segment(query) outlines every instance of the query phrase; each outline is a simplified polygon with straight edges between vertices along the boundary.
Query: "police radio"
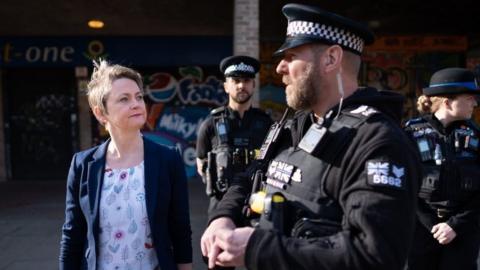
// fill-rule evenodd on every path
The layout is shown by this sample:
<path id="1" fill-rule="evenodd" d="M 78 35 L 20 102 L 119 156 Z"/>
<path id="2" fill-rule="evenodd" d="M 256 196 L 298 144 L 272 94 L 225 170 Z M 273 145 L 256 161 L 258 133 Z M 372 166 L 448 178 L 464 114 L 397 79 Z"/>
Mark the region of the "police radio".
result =
<path id="1" fill-rule="evenodd" d="M 265 139 L 264 140 L 258 154 L 257 159 L 259 160 L 263 160 L 270 159 L 275 149 L 274 150 L 276 143 L 277 142 L 282 129 L 285 124 L 289 111 L 289 107 L 287 107 L 280 121 L 273 124 L 270 128 Z"/>
<path id="2" fill-rule="evenodd" d="M 426 137 L 420 137 L 422 138 L 417 138 L 416 141 L 418 149 L 419 150 L 422 161 L 426 161 L 434 159 L 433 158 L 431 151 L 432 147 Z"/>
<path id="3" fill-rule="evenodd" d="M 219 120 L 217 121 L 216 122 L 216 128 L 218 137 L 221 144 L 227 144 L 228 142 L 228 125 L 225 119 L 225 114 L 222 113 L 222 114 Z"/>
<path id="4" fill-rule="evenodd" d="M 477 154 L 479 150 L 479 139 L 471 128 L 464 126 L 460 128 L 455 130 L 454 132 L 455 144 L 454 142 L 456 152 L 461 152 L 466 151 Z"/>

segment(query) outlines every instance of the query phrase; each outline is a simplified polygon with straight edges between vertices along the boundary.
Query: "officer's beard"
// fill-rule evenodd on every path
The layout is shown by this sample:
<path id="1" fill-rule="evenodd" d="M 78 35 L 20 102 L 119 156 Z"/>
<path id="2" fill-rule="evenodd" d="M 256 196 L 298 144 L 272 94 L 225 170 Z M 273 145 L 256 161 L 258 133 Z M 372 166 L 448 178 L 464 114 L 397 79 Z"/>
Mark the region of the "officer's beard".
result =
<path id="1" fill-rule="evenodd" d="M 246 94 L 240 95 L 232 95 L 231 97 L 236 103 L 240 104 L 244 104 L 248 102 L 251 99 L 252 95 L 253 94 L 248 94 L 247 92 L 243 92 Z"/>
<path id="2" fill-rule="evenodd" d="M 293 83 L 288 76 L 284 77 L 284 83 L 288 85 L 286 92 L 287 104 L 292 108 L 296 110 L 302 110 L 312 108 L 316 102 L 318 98 L 318 94 L 316 90 L 315 84 L 315 80 L 320 78 L 314 78 L 314 74 L 316 74 L 316 67 L 312 63 L 308 63 L 304 71 L 303 76 L 298 78 L 297 82 Z"/>

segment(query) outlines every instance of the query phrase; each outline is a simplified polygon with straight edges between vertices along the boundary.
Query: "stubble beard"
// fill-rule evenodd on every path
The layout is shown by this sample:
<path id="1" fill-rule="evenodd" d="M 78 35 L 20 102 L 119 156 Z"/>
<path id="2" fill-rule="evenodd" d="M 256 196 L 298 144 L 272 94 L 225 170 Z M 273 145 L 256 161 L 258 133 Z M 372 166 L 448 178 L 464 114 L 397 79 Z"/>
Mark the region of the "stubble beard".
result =
<path id="1" fill-rule="evenodd" d="M 232 95 L 232 100 L 239 104 L 244 104 L 248 102 L 251 99 L 252 95 L 245 92 L 245 95 Z"/>
<path id="2" fill-rule="evenodd" d="M 303 75 L 298 80 L 294 85 L 287 76 L 285 79 L 285 82 L 288 86 L 286 91 L 287 103 L 290 107 L 296 110 L 303 110 L 308 109 L 313 107 L 317 100 L 318 96 L 315 85 L 316 85 L 315 80 L 314 76 L 316 73 L 316 69 L 313 64 L 309 63 L 305 68 Z"/>

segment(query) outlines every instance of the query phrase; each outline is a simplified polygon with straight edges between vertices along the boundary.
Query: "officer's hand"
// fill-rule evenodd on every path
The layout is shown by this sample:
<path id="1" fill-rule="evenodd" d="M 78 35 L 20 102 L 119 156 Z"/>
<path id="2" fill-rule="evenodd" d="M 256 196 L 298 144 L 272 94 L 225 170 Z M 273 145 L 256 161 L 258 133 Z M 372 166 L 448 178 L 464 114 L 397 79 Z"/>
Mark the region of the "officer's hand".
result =
<path id="1" fill-rule="evenodd" d="M 242 228 L 238 228 L 234 230 L 222 230 L 217 233 L 217 237 L 216 239 L 215 246 L 218 246 L 221 252 L 217 257 L 215 263 L 221 266 L 244 266 L 245 262 L 245 252 L 247 244 L 251 236 L 254 231 L 254 229 L 250 227 L 244 227 Z"/>
<path id="2" fill-rule="evenodd" d="M 445 245 L 451 242 L 456 236 L 456 232 L 446 223 L 440 223 L 433 226 L 431 232 L 432 233 L 434 238 L 441 244 Z"/>
<path id="3" fill-rule="evenodd" d="M 220 217 L 220 218 L 213 220 L 209 225 L 203 234 L 201 238 L 201 249 L 203 256 L 208 256 L 211 251 L 212 246 L 215 241 L 216 235 L 215 235 L 218 230 L 223 229 L 227 229 L 232 230 L 236 227 L 235 226 L 233 222 L 230 218 L 224 217 Z"/>

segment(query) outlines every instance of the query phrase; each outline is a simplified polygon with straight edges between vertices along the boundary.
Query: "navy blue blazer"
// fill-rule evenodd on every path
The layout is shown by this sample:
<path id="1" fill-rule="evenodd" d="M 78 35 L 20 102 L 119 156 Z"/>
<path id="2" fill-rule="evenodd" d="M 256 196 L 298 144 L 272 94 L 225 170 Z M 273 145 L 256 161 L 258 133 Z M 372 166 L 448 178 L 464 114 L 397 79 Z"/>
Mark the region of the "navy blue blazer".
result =
<path id="1" fill-rule="evenodd" d="M 159 145 L 144 137 L 144 162 L 146 207 L 153 238 L 153 243 L 161 270 L 176 269 L 176 263 L 192 263 L 192 252 L 187 185 L 184 166 L 179 154 L 175 151 L 164 146 Z M 99 203 L 105 167 L 107 146 L 110 140 L 99 146 L 77 153 L 73 157 L 68 176 L 67 183 L 65 221 L 63 226 L 59 261 L 61 270 L 82 269 L 96 269 L 97 249 L 99 230 Z"/>

